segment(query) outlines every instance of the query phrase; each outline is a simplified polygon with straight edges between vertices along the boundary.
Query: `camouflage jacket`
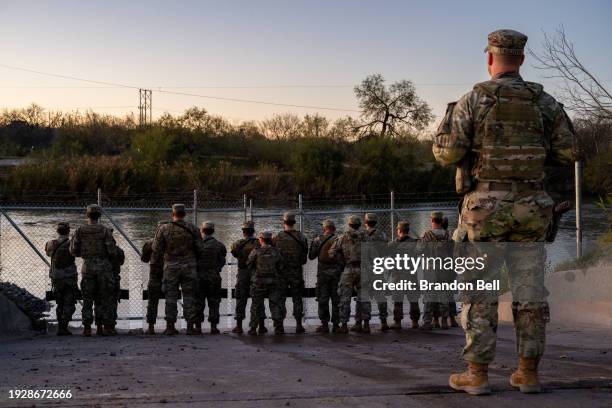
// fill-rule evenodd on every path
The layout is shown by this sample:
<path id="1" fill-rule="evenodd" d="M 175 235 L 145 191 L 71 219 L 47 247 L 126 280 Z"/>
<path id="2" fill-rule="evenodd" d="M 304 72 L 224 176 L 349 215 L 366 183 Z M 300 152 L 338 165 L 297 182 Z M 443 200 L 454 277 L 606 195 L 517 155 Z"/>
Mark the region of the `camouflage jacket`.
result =
<path id="1" fill-rule="evenodd" d="M 386 234 L 381 230 L 377 228 L 371 228 L 373 229 L 368 229 L 366 230 L 368 234 L 369 238 L 370 241 L 375 242 L 388 242 L 388 238 Z"/>
<path id="2" fill-rule="evenodd" d="M 270 245 L 265 245 L 256 248 L 250 252 L 247 262 L 248 267 L 253 270 L 252 280 L 254 283 L 261 282 L 271 283 L 281 281 L 283 280 L 284 263 L 283 258 L 278 249 Z"/>
<path id="3" fill-rule="evenodd" d="M 285 263 L 285 266 L 289 268 L 299 268 L 307 262 L 308 249 L 308 245 L 306 237 L 301 232 L 294 230 L 288 231 L 280 231 L 274 238 L 274 245 L 279 251 Z"/>
<path id="4" fill-rule="evenodd" d="M 69 244 L 70 240 L 68 235 L 60 235 L 58 238 L 48 241 L 45 246 L 45 251 L 48 256 L 51 257 L 51 267 L 49 273 L 49 277 L 52 279 L 57 279 L 72 278 L 77 276 L 77 271 L 74 257 L 70 252 Z"/>
<path id="5" fill-rule="evenodd" d="M 239 240 L 235 242 L 231 245 L 231 254 L 237 259 L 238 263 L 238 269 L 243 270 L 248 269 L 247 262 L 250 253 L 256 248 L 260 247 L 259 240 L 256 238 L 251 236 Z"/>
<path id="6" fill-rule="evenodd" d="M 113 237 L 113 231 L 97 222 L 91 222 L 81 226 L 76 229 L 74 234 L 71 239 L 70 246 L 70 253 L 76 257 L 81 257 L 86 260 L 93 259 L 103 259 L 110 261 L 116 255 L 117 249 L 116 243 Z"/>
<path id="7" fill-rule="evenodd" d="M 184 264 L 195 265 L 198 258 L 202 256 L 202 240 L 198 229 L 193 224 L 182 221 L 163 223 L 157 229 L 152 247 L 153 252 L 152 259 L 163 259 L 165 264 L 169 263 L 174 264 Z"/>
<path id="8" fill-rule="evenodd" d="M 361 261 L 361 244 L 370 240 L 366 231 L 349 229 L 337 238 L 329 249 L 329 256 L 336 259 L 338 263 L 345 265 L 350 264 L 354 266 L 359 265 Z"/>
<path id="9" fill-rule="evenodd" d="M 311 260 L 318 259 L 318 273 L 325 272 L 335 274 L 339 272 L 340 270 L 337 260 L 329 255 L 329 250 L 333 244 L 334 240 L 337 238 L 336 234 L 322 234 L 312 239 L 309 249 L 308 258 Z"/>
<path id="10" fill-rule="evenodd" d="M 227 248 L 222 243 L 212 236 L 205 236 L 202 240 L 202 254 L 198 261 L 198 272 L 219 274 L 226 263 Z"/>
<path id="11" fill-rule="evenodd" d="M 543 136 L 542 145 L 545 151 L 545 159 L 546 165 L 566 165 L 574 159 L 574 133 L 572 125 L 561 104 L 548 94 L 542 91 L 541 85 L 525 81 L 516 73 L 505 73 L 491 80 L 475 85 L 474 89 L 463 96 L 457 102 L 448 104 L 446 115 L 439 126 L 432 148 L 437 161 L 444 165 L 460 164 L 466 160 L 472 160 L 471 155 L 479 156 L 479 150 L 485 131 L 486 117 L 488 113 L 496 103 L 496 99 L 486 93 L 479 90 L 489 87 L 504 86 L 518 90 L 527 88 L 534 91 L 535 98 L 534 102 L 541 114 L 541 122 Z M 515 154 L 514 161 L 508 165 L 532 159 L 527 153 Z M 477 170 L 472 166 L 469 170 L 473 177 Z M 513 118 L 508 118 L 516 122 L 516 126 L 521 127 L 522 123 Z M 522 147 L 516 146 L 517 150 Z"/>

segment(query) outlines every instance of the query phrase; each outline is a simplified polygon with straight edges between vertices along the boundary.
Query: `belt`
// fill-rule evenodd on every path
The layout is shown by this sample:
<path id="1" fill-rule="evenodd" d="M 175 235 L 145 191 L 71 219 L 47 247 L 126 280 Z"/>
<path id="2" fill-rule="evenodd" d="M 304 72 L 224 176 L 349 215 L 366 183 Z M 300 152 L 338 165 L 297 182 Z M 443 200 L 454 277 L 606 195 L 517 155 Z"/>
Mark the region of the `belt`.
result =
<path id="1" fill-rule="evenodd" d="M 543 183 L 525 182 L 491 182 L 477 182 L 475 190 L 478 191 L 497 191 L 518 192 L 535 191 L 539 191 L 543 190 Z"/>

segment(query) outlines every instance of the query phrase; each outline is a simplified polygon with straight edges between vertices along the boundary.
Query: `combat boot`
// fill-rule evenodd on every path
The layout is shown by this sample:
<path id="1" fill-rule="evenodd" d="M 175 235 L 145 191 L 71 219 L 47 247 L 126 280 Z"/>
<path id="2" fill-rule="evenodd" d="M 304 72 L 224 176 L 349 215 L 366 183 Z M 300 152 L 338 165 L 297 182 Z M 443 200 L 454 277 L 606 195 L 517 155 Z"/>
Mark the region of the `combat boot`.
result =
<path id="1" fill-rule="evenodd" d="M 382 319 L 381 322 L 381 326 L 380 330 L 384 332 L 390 330 L 390 327 L 388 326 L 387 321 L 386 319 Z"/>
<path id="2" fill-rule="evenodd" d="M 419 329 L 419 327 L 418 320 L 412 320 L 411 323 L 411 328 L 414 329 Z"/>
<path id="3" fill-rule="evenodd" d="M 424 323 L 420 326 L 420 330 L 429 331 L 433 330 L 434 326 L 433 327 L 432 323 L 427 321 L 428 322 L 422 322 Z"/>
<path id="4" fill-rule="evenodd" d="M 468 370 L 459 374 L 452 374 L 449 379 L 449 386 L 455 390 L 460 391 L 464 391 L 471 395 L 483 395 L 490 394 L 490 387 L 488 381 L 488 365 L 471 362 L 468 362 Z"/>
<path id="5" fill-rule="evenodd" d="M 187 323 L 186 334 L 189 335 L 197 335 L 201 334 L 201 330 L 199 333 L 197 330 L 194 323 Z"/>
<path id="6" fill-rule="evenodd" d="M 332 329 L 332 333 L 338 333 L 340 329 L 340 325 L 337 323 L 333 323 Z"/>
<path id="7" fill-rule="evenodd" d="M 328 322 L 326 322 L 322 321 L 320 326 L 318 326 L 315 330 L 316 333 L 329 333 L 329 326 Z"/>
<path id="8" fill-rule="evenodd" d="M 441 325 L 440 327 L 440 322 L 438 318 L 434 318 L 433 321 L 433 329 L 440 329 Z"/>
<path id="9" fill-rule="evenodd" d="M 402 326 L 401 319 L 396 319 L 395 318 L 394 323 L 391 327 L 391 329 L 396 330 L 402 330 Z"/>
<path id="10" fill-rule="evenodd" d="M 109 335 L 105 332 L 104 327 L 104 326 L 100 324 L 101 325 L 96 325 L 96 335 L 99 336 L 106 336 Z"/>
<path id="11" fill-rule="evenodd" d="M 305 328 L 304 328 L 302 323 L 301 320 L 297 320 L 299 321 L 296 321 L 296 328 L 295 333 L 298 334 L 302 334 L 306 332 Z"/>
<path id="12" fill-rule="evenodd" d="M 217 324 L 215 323 L 211 323 L 211 328 L 210 333 L 211 335 L 215 335 L 220 334 L 220 330 L 217 328 Z M 200 332 L 201 330 L 201 324 L 200 326 Z M 197 329 L 197 324 L 196 327 Z"/>
<path id="13" fill-rule="evenodd" d="M 455 316 L 451 316 L 450 319 L 450 326 L 453 327 L 459 327 L 458 323 Z"/>
<path id="14" fill-rule="evenodd" d="M 254 326 L 250 327 L 250 328 L 247 333 L 249 335 L 257 335 L 257 327 Z"/>
<path id="15" fill-rule="evenodd" d="M 84 337 L 91 337 L 92 333 L 91 330 L 91 326 L 89 325 L 84 325 L 83 334 Z"/>
<path id="16" fill-rule="evenodd" d="M 510 376 L 510 383 L 513 387 L 517 387 L 523 393 L 537 393 L 541 392 L 541 385 L 538 376 L 538 368 L 539 359 L 535 358 L 530 358 L 520 357 L 518 369 Z"/>
<path id="17" fill-rule="evenodd" d="M 285 335 L 284 326 L 282 322 L 278 322 L 280 323 L 275 323 L 274 327 L 275 329 L 275 335 Z"/>
<path id="18" fill-rule="evenodd" d="M 109 336 L 115 336 L 118 334 L 115 328 L 115 325 L 104 325 L 104 329 L 105 333 Z"/>
<path id="19" fill-rule="evenodd" d="M 148 330 L 146 332 L 147 335 L 155 335 L 155 325 L 153 324 L 148 324 Z"/>
<path id="20" fill-rule="evenodd" d="M 356 322 L 350 329 L 350 331 L 360 333 L 363 331 L 362 324 L 362 322 L 360 321 L 356 321 Z"/>
<path id="21" fill-rule="evenodd" d="M 269 331 L 268 330 L 265 325 L 265 319 L 261 319 L 259 320 L 258 333 L 261 334 L 265 334 Z"/>
<path id="22" fill-rule="evenodd" d="M 365 320 L 363 321 L 363 325 L 362 332 L 365 334 L 370 334 L 371 332 L 370 326 L 369 324 L 369 320 Z"/>
<path id="23" fill-rule="evenodd" d="M 68 323 L 63 321 L 62 322 L 58 322 L 58 326 L 57 335 L 60 336 L 72 335 L 68 328 Z"/>
<path id="24" fill-rule="evenodd" d="M 340 327 L 337 329 L 336 333 L 339 334 L 348 334 L 349 332 L 348 326 L 347 323 L 342 323 Z"/>
<path id="25" fill-rule="evenodd" d="M 175 325 L 175 323 L 173 323 L 167 322 L 165 331 L 164 332 L 165 335 L 175 335 L 179 334 L 178 330 L 176 330 Z"/>
<path id="26" fill-rule="evenodd" d="M 197 334 L 202 334 L 202 323 L 195 323 L 195 331 L 199 333 Z M 215 333 L 212 333 L 212 330 L 211 331 L 211 334 L 213 334 Z M 212 325 L 211 323 L 211 328 L 212 329 Z"/>
<path id="27" fill-rule="evenodd" d="M 447 318 L 441 318 L 440 327 L 440 328 L 444 330 L 448 330 L 449 328 L 449 327 L 448 323 Z"/>
<path id="28" fill-rule="evenodd" d="M 238 334 L 242 334 L 243 332 L 242 324 L 242 320 L 237 320 L 236 322 L 236 326 L 232 329 L 232 333 Z"/>

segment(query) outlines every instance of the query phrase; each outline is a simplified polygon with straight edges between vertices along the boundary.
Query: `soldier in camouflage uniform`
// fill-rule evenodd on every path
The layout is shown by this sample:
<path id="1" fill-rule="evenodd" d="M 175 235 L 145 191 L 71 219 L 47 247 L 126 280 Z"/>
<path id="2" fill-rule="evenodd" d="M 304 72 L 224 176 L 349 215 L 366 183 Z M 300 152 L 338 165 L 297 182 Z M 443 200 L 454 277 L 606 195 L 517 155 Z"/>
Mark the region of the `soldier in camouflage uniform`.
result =
<path id="1" fill-rule="evenodd" d="M 348 322 L 350 318 L 351 308 L 351 299 L 353 295 L 353 291 L 357 291 L 356 309 L 360 308 L 362 320 L 363 319 L 363 329 L 369 331 L 369 322 L 371 314 L 371 306 L 369 300 L 362 305 L 359 304 L 362 302 L 360 295 L 361 289 L 361 244 L 369 240 L 367 233 L 360 229 L 361 221 L 358 216 L 350 216 L 348 222 L 348 230 L 336 239 L 329 250 L 329 256 L 336 259 L 339 264 L 344 265 L 344 269 L 341 275 L 338 290 L 340 298 L 339 307 L 339 315 L 341 326 L 337 332 L 341 334 L 348 334 Z"/>
<path id="2" fill-rule="evenodd" d="M 404 317 L 403 304 L 404 295 L 400 292 L 393 295 L 394 308 L 393 309 L 394 323 L 390 328 L 394 330 L 402 330 L 402 321 Z M 395 245 L 396 243 L 409 242 L 416 242 L 416 239 L 410 237 L 410 223 L 407 221 L 401 221 L 397 223 L 396 234 L 396 238 L 394 242 L 389 245 Z M 410 306 L 409 315 L 412 325 L 412 329 L 419 329 L 420 308 L 419 305 L 418 301 L 410 301 Z M 392 279 L 399 281 L 402 277 L 400 276 Z"/>
<path id="3" fill-rule="evenodd" d="M 284 262 L 284 279 L 287 284 L 287 288 L 292 298 L 293 308 L 293 315 L 296 321 L 296 333 L 298 334 L 306 332 L 302 323 L 303 315 L 303 299 L 302 297 L 304 288 L 303 265 L 307 263 L 308 245 L 306 237 L 300 232 L 295 230 L 294 226 L 296 222 L 295 214 L 288 212 L 283 215 L 283 230 L 277 234 L 274 239 L 274 246 L 279 250 Z M 286 316 L 286 304 L 283 300 L 283 320 Z"/>
<path id="4" fill-rule="evenodd" d="M 488 36 L 488 69 L 492 80 L 478 84 L 456 103 L 449 104 L 446 115 L 434 139 L 433 150 L 436 159 L 443 165 L 458 165 L 457 182 L 458 191 L 466 194 L 463 200 L 458 228 L 454 235 L 454 240 L 524 242 L 543 242 L 552 225 L 554 203 L 543 187 L 544 165 L 567 165 L 572 161 L 574 136 L 572 126 L 561 104 L 544 91 L 540 84 L 524 81 L 519 74 L 519 69 L 524 60 L 524 47 L 528 37 L 514 30 L 497 30 Z M 518 369 L 509 381 L 523 392 L 539 392 L 540 388 L 537 372 L 538 363 L 544 351 L 545 327 L 549 317 L 543 284 L 543 270 L 527 270 L 545 255 L 536 249 L 535 253 L 522 253 L 524 271 L 537 283 L 529 289 L 542 294 L 540 302 L 513 302 L 518 350 L 520 359 Z M 497 316 L 497 303 L 468 302 L 463 305 L 461 320 L 466 333 L 466 345 L 462 355 L 468 362 L 468 372 L 451 375 L 449 382 L 452 388 L 474 394 L 490 393 L 487 370 L 495 355 Z"/>
<path id="5" fill-rule="evenodd" d="M 118 303 L 120 302 L 121 294 L 121 287 L 120 283 L 121 279 L 121 267 L 125 262 L 125 254 L 123 250 L 117 245 L 115 255 L 111 258 L 111 262 L 113 271 L 114 291 L 114 301 L 112 304 L 112 312 L 114 324 L 110 325 L 107 331 L 107 335 L 118 335 L 115 327 L 118 315 L 117 316 Z M 96 325 L 99 326 L 98 318 L 96 315 Z"/>
<path id="6" fill-rule="evenodd" d="M 448 329 L 449 307 L 449 302 L 429 301 L 424 298 L 423 322 L 421 328 L 423 330 L 431 330 L 434 328 Z M 431 222 L 432 228 L 426 231 L 423 235 L 420 241 L 424 243 L 432 243 L 439 242 L 443 243 L 451 241 L 448 231 L 442 227 L 444 216 L 443 212 L 439 211 L 435 211 L 431 213 Z M 445 276 L 444 271 L 435 271 L 435 282 L 446 282 L 450 277 Z M 443 254 L 436 253 L 430 256 L 450 257 L 453 253 Z M 426 246 L 424 248 L 435 250 L 437 249 Z M 445 250 L 446 248 L 442 247 L 437 250 Z M 437 298 L 440 295 L 434 294 L 433 296 Z"/>
<path id="7" fill-rule="evenodd" d="M 246 308 L 248 299 L 250 294 L 252 270 L 247 265 L 248 256 L 255 248 L 259 247 L 259 240 L 254 237 L 254 223 L 251 221 L 245 221 L 242 226 L 243 238 L 235 242 L 231 246 L 231 254 L 237 259 L 238 269 L 235 288 L 236 306 L 235 313 L 236 325 L 231 332 L 236 333 L 243 333 L 242 323 L 246 316 Z M 257 313 L 258 316 L 262 316 L 262 320 L 259 323 L 259 330 L 263 333 L 267 332 L 265 325 L 265 309 L 263 303 Z"/>
<path id="8" fill-rule="evenodd" d="M 249 335 L 256 335 L 258 326 L 260 327 L 259 335 L 264 333 L 261 329 L 261 322 L 266 318 L 260 314 L 264 307 L 264 301 L 266 297 L 268 298 L 270 311 L 273 321 L 276 335 L 284 335 L 283 314 L 284 291 L 286 290 L 285 273 L 285 268 L 282 257 L 279 250 L 273 246 L 273 238 L 270 232 L 265 231 L 259 233 L 259 246 L 250 252 L 247 261 L 247 265 L 252 271 L 251 299 L 252 299 L 250 314 L 251 314 Z"/>
<path id="9" fill-rule="evenodd" d="M 106 335 L 106 331 L 114 328 L 113 303 L 115 299 L 115 285 L 111 260 L 116 255 L 117 247 L 112 234 L 112 230 L 100 224 L 99 220 L 102 210 L 98 205 L 88 205 L 86 213 L 88 223 L 77 228 L 70 242 L 70 252 L 73 256 L 83 258 L 83 264 L 81 274 L 81 290 L 83 298 L 82 315 L 84 328 L 83 335 L 87 337 L 91 336 L 91 325 L 94 321 L 94 314 L 93 309 L 95 304 L 95 314 L 98 324 L 96 334 L 101 335 Z"/>
<path id="10" fill-rule="evenodd" d="M 163 259 L 153 259 L 153 240 L 149 240 L 143 245 L 141 253 L 141 261 L 149 264 L 149 278 L 147 286 L 147 311 L 146 318 L 148 326 L 146 334 L 153 335 L 155 334 L 155 326 L 158 314 L 158 309 L 159 301 L 163 296 L 162 288 L 163 270 Z"/>
<path id="11" fill-rule="evenodd" d="M 196 331 L 201 332 L 201 324 L 204 319 L 204 314 L 206 302 L 208 302 L 209 312 L 208 320 L 211 325 L 211 334 L 219 334 L 220 332 L 217 326 L 220 320 L 219 309 L 221 301 L 221 271 L 226 262 L 227 248 L 213 236 L 215 229 L 214 223 L 207 221 L 201 225 L 202 241 L 202 254 L 198 261 L 198 291 L 196 301 L 196 311 L 198 318 L 196 321 Z"/>
<path id="12" fill-rule="evenodd" d="M 48 241 L 45 246 L 45 252 L 51 259 L 51 267 L 49 273 L 52 285 L 52 289 L 56 303 L 56 313 L 58 324 L 57 336 L 72 335 L 68 328 L 69 323 L 75 311 L 75 305 L 77 301 L 78 291 L 78 281 L 77 270 L 74 256 L 70 253 L 69 244 L 69 237 L 70 227 L 68 223 L 64 222 L 60 222 L 57 226 L 58 238 Z"/>
<path id="13" fill-rule="evenodd" d="M 184 204 L 173 204 L 172 209 L 172 221 L 159 225 L 152 246 L 154 259 L 164 259 L 163 274 L 163 284 L 165 295 L 165 317 L 167 326 L 163 334 L 170 335 L 178 334 L 175 325 L 177 318 L 177 303 L 179 295 L 179 286 L 182 292 L 184 316 L 187 322 L 187 334 L 197 334 L 195 324 L 198 319 L 194 302 L 195 298 L 197 282 L 197 260 L 202 254 L 202 240 L 198 229 L 192 224 L 185 221 L 186 212 Z"/>
<path id="14" fill-rule="evenodd" d="M 378 218 L 375 213 L 365 213 L 365 221 L 366 231 L 369 237 L 369 240 L 373 242 L 382 242 L 387 243 L 388 239 L 387 235 L 381 229 L 377 228 Z M 377 292 L 376 298 L 381 324 L 381 331 L 386 331 L 390 329 L 387 322 L 388 314 L 387 298 L 378 293 Z M 355 313 L 356 324 L 351 329 L 352 331 L 359 332 L 363 331 L 361 312 L 360 308 L 358 308 Z"/>
<path id="15" fill-rule="evenodd" d="M 327 219 L 322 222 L 323 233 L 312 240 L 309 250 L 308 256 L 310 260 L 318 259 L 317 270 L 316 297 L 318 304 L 318 313 L 321 324 L 316 330 L 317 333 L 329 333 L 330 310 L 329 308 L 330 298 L 332 303 L 331 321 L 333 325 L 332 331 L 336 333 L 339 328 L 339 304 L 338 285 L 341 272 L 342 272 L 336 259 L 329 256 L 329 250 L 336 236 L 335 232 L 336 230 L 334 221 Z"/>

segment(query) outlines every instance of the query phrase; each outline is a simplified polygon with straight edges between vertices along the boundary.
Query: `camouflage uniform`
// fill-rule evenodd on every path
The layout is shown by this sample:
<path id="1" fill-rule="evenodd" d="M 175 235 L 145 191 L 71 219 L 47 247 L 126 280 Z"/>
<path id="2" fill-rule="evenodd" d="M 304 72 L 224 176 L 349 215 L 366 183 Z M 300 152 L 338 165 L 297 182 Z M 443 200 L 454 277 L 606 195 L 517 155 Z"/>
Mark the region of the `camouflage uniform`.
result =
<path id="1" fill-rule="evenodd" d="M 551 225 L 554 202 L 543 188 L 544 164 L 567 165 L 572 161 L 573 131 L 572 126 L 561 104 L 544 91 L 540 84 L 524 81 L 517 72 L 500 73 L 491 80 L 477 84 L 456 103 L 451 103 L 434 139 L 433 150 L 436 159 L 444 165 L 458 165 L 457 187 L 459 192 L 467 193 L 463 200 L 458 228 L 453 237 L 457 240 L 501 242 L 543 242 Z M 489 364 L 494 358 L 496 342 L 497 303 L 463 303 L 462 324 L 466 332 L 466 345 L 463 352 L 463 358 L 476 364 Z M 544 353 L 545 325 L 548 320 L 548 304 L 543 300 L 538 302 L 513 302 L 517 347 L 521 357 L 537 359 Z M 494 54 L 522 55 L 527 37 L 512 30 L 500 30 L 490 34 L 488 51 Z M 510 269 L 510 280 L 517 271 L 533 275 L 534 290 L 543 292 L 543 270 L 529 270 L 531 258 L 545 256 L 541 253 L 523 253 Z"/>
<path id="2" fill-rule="evenodd" d="M 257 327 L 262 319 L 265 319 L 265 315 L 260 314 L 264 308 L 264 301 L 266 297 L 268 298 L 270 311 L 275 327 L 282 327 L 282 323 L 284 318 L 283 312 L 284 292 L 286 285 L 284 278 L 284 270 L 283 259 L 278 249 L 270 245 L 265 245 L 256 248 L 250 252 L 247 261 L 247 265 L 252 271 L 251 298 L 252 300 L 250 313 L 251 315 L 249 326 L 253 329 Z M 271 238 L 272 234 L 265 232 L 259 235 Z"/>
<path id="3" fill-rule="evenodd" d="M 78 292 L 77 271 L 75 259 L 70 252 L 69 247 L 69 236 L 60 234 L 57 239 L 49 240 L 45 246 L 45 252 L 51 259 L 51 266 L 49 274 L 56 303 L 56 315 L 59 326 L 65 322 L 66 326 L 71 319 L 75 311 L 75 305 L 77 301 Z"/>
<path id="4" fill-rule="evenodd" d="M 248 256 L 254 249 L 259 247 L 259 241 L 254 236 L 249 236 L 234 242 L 231 246 L 231 254 L 237 259 L 238 265 L 238 269 L 236 278 L 235 293 L 236 301 L 235 320 L 240 321 L 244 320 L 246 316 L 246 308 L 248 299 L 250 295 L 251 281 L 252 272 L 247 265 Z M 262 315 L 265 320 L 265 310 L 262 306 L 262 310 L 258 311 L 258 315 Z M 253 228 L 252 223 L 246 224 L 242 226 L 245 227 Z"/>
<path id="5" fill-rule="evenodd" d="M 117 311 L 121 296 L 121 287 L 120 283 L 121 279 L 121 267 L 125 262 L 125 253 L 121 248 L 117 246 L 117 250 L 116 255 L 112 257 L 111 261 L 113 269 L 114 288 L 115 300 L 113 303 L 113 317 L 116 322 L 117 319 Z"/>
<path id="6" fill-rule="evenodd" d="M 162 290 L 163 268 L 163 259 L 153 259 L 153 240 L 146 242 L 143 246 L 141 260 L 143 262 L 149 263 L 149 278 L 147 286 L 147 294 L 148 292 L 146 320 L 149 325 L 154 325 L 157 321 L 159 300 L 164 297 Z"/>
<path id="7" fill-rule="evenodd" d="M 336 239 L 329 250 L 329 256 L 337 259 L 338 262 L 344 265 L 344 269 L 341 275 L 338 289 L 338 293 L 340 297 L 339 306 L 339 317 L 342 324 L 348 323 L 351 311 L 351 299 L 355 290 L 357 293 L 356 310 L 359 308 L 362 320 L 370 320 L 371 314 L 371 306 L 369 301 L 365 302 L 361 305 L 360 295 L 361 287 L 361 243 L 369 241 L 369 237 L 365 231 L 350 228 Z"/>
<path id="8" fill-rule="evenodd" d="M 226 262 L 227 248 L 215 238 L 211 236 L 204 236 L 202 240 L 202 252 L 201 256 L 198 260 L 198 289 L 196 301 L 196 312 L 198 317 L 195 323 L 201 323 L 204 319 L 205 303 L 208 302 L 209 312 L 208 320 L 212 325 L 217 325 L 220 319 L 219 310 L 221 299 L 221 283 L 222 279 L 220 274 Z"/>
<path id="9" fill-rule="evenodd" d="M 388 317 L 388 311 L 387 298 L 381 295 L 379 294 L 375 296 L 379 313 L 379 317 L 381 321 L 386 321 Z M 381 230 L 377 228 L 367 228 L 366 230 L 370 241 L 375 242 L 383 242 L 387 243 L 388 239 L 387 235 Z M 361 307 L 360 306 L 364 303 L 358 303 L 355 313 L 355 321 L 362 321 Z M 369 219 L 366 214 L 366 221 Z M 384 297 L 384 301 L 382 298 Z M 371 304 L 370 307 L 371 310 Z"/>
<path id="10" fill-rule="evenodd" d="M 394 305 L 393 310 L 393 317 L 395 322 L 401 322 L 404 317 L 404 305 L 403 301 L 404 295 L 400 292 L 392 296 Z M 417 301 L 410 301 L 409 318 L 414 322 L 418 322 L 421 313 L 417 295 Z M 394 242 L 389 245 L 392 245 L 395 243 L 402 243 L 416 242 L 416 240 L 408 236 L 401 237 L 397 237 Z M 401 276 L 394 278 L 392 274 L 392 278 L 395 282 L 402 278 Z"/>
<path id="11" fill-rule="evenodd" d="M 440 318 L 445 319 L 449 319 L 449 302 L 432 301 L 428 301 L 426 296 L 424 296 L 423 324 L 431 324 L 432 320 Z M 430 243 L 439 242 L 443 243 L 451 241 L 450 240 L 449 232 L 442 228 L 429 229 L 424 233 L 421 242 L 426 243 Z M 434 271 L 435 275 L 434 278 L 436 282 L 446 282 L 452 280 L 453 276 L 443 272 L 444 271 Z M 444 254 L 435 253 L 435 254 L 430 255 L 443 257 L 452 256 L 452 253 Z M 438 295 L 433 295 L 436 300 L 440 300 Z M 446 248 L 441 248 L 442 250 L 446 250 Z M 446 322 L 442 325 L 446 326 Z"/>
<path id="12" fill-rule="evenodd" d="M 293 315 L 297 322 L 301 323 L 303 316 L 303 301 L 302 297 L 304 288 L 303 268 L 301 267 L 307 262 L 308 246 L 307 239 L 301 232 L 294 230 L 285 230 L 278 233 L 274 239 L 274 246 L 279 250 L 284 262 L 284 280 L 287 285 L 287 288 L 292 298 L 293 308 Z M 284 299 L 283 301 L 283 318 L 286 318 L 286 306 Z M 283 299 L 286 297 L 283 292 Z"/>
<path id="13" fill-rule="evenodd" d="M 83 325 L 90 326 L 94 321 L 94 314 L 93 309 L 95 304 L 95 311 L 96 321 L 102 324 L 111 326 L 115 324 L 113 312 L 113 304 L 115 300 L 115 284 L 111 259 L 116 255 L 117 247 L 111 229 L 99 224 L 97 219 L 89 219 L 87 224 L 77 228 L 70 242 L 70 251 L 73 256 L 83 258 L 83 264 L 81 272 L 81 289 L 83 300 L 82 313 Z"/>
<path id="14" fill-rule="evenodd" d="M 177 303 L 179 295 L 179 287 L 181 288 L 183 300 L 183 309 L 185 320 L 189 323 L 195 323 L 198 317 L 194 303 L 197 283 L 197 258 L 202 252 L 202 242 L 199 230 L 192 224 L 181 220 L 162 224 L 158 228 L 153 243 L 153 259 L 164 259 L 163 274 L 163 284 L 165 296 L 165 318 L 167 323 L 174 324 L 177 319 Z"/>
<path id="15" fill-rule="evenodd" d="M 316 297 L 318 304 L 318 315 L 321 322 L 326 323 L 330 321 L 330 316 L 333 324 L 339 323 L 339 301 L 338 286 L 340 278 L 341 270 L 336 260 L 329 256 L 329 250 L 333 242 L 336 237 L 336 233 L 326 233 L 318 236 L 312 240 L 309 250 L 308 256 L 310 260 L 318 259 L 317 268 Z M 331 317 L 329 306 L 330 298 L 331 300 L 332 308 Z"/>

